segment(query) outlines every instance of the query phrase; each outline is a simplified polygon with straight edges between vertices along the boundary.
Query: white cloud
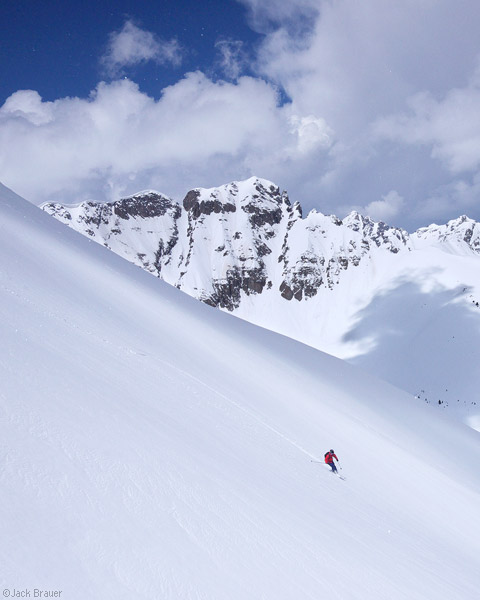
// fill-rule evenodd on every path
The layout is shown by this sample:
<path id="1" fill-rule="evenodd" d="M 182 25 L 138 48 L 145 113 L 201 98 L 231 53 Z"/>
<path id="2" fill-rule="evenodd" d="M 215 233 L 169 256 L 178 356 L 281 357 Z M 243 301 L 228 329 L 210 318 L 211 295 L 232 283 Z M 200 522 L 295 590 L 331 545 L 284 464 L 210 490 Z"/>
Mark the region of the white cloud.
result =
<path id="1" fill-rule="evenodd" d="M 141 92 L 136 84 L 129 80 L 101 83 L 88 99 L 64 98 L 51 102 L 43 102 L 36 92 L 20 91 L 10 97 L 0 110 L 0 170 L 5 184 L 36 202 L 62 194 L 65 200 L 74 201 L 93 193 L 99 199 L 110 194 L 138 191 L 139 187 L 157 187 L 166 193 L 185 192 L 188 186 L 223 183 L 226 179 L 252 175 L 261 165 L 261 174 L 276 179 L 287 162 L 309 153 L 316 156 L 325 134 L 324 124 L 309 117 L 293 130 L 289 106 L 279 107 L 276 89 L 262 80 L 249 77 L 240 77 L 237 83 L 213 82 L 201 72 L 188 74 L 176 84 L 165 89 L 161 98 L 157 101 Z"/>
<path id="2" fill-rule="evenodd" d="M 471 217 L 480 219 L 480 186 L 475 183 L 480 172 L 480 76 L 476 69 L 479 50 L 480 11 L 476 0 L 463 0 L 461 10 L 450 0 L 407 0 L 400 2 L 341 0 L 237 0 L 247 6 L 253 26 L 265 33 L 254 57 L 246 63 L 246 46 L 239 40 L 217 42 L 217 65 L 204 65 L 207 72 L 219 64 L 229 82 L 211 80 L 201 72 L 189 73 L 163 92 L 158 101 L 142 93 L 132 81 L 101 83 L 89 98 L 60 98 L 54 102 L 43 102 L 36 91 L 21 91 L 11 96 L 0 110 L 0 176 L 5 184 L 37 201 L 60 195 L 72 201 L 87 195 L 100 199 L 149 187 L 178 196 L 194 185 L 209 186 L 255 174 L 275 181 L 308 209 L 315 207 L 328 213 L 354 203 L 377 217 L 411 229 L 424 224 L 423 218 L 455 217 L 454 211 L 465 205 Z M 165 42 L 130 22 L 112 35 L 103 63 L 111 76 L 146 60 L 177 65 L 182 55 L 175 41 Z M 247 68 L 257 76 L 241 77 Z"/>
<path id="3" fill-rule="evenodd" d="M 243 72 L 247 64 L 247 57 L 244 48 L 243 42 L 239 40 L 223 40 L 225 39 L 216 41 L 215 46 L 219 54 L 219 65 L 225 76 L 229 79 L 236 80 Z"/>
<path id="4" fill-rule="evenodd" d="M 108 47 L 100 62 L 107 75 L 114 77 L 119 75 L 127 67 L 131 67 L 144 62 L 153 61 L 159 64 L 165 64 L 180 65 L 182 57 L 182 50 L 177 40 L 173 39 L 167 41 L 159 39 L 154 33 L 139 28 L 129 19 L 120 30 L 110 34 Z"/>
<path id="5" fill-rule="evenodd" d="M 391 223 L 393 218 L 397 217 L 403 208 L 405 203 L 404 198 L 400 196 L 396 190 L 392 190 L 379 200 L 371 202 L 359 211 L 377 221 L 382 221 L 387 223 Z"/>
<path id="6" fill-rule="evenodd" d="M 237 0 L 249 9 L 249 17 L 254 28 L 261 31 L 270 31 L 273 26 L 278 25 L 290 27 L 296 31 L 299 31 L 299 25 L 307 19 L 312 20 L 318 15 L 322 2 L 318 0 L 294 0 L 287 2 L 284 0 Z"/>
<path id="7" fill-rule="evenodd" d="M 478 208 L 480 193 L 480 173 L 476 173 L 471 179 L 456 179 L 446 185 L 438 187 L 421 205 L 419 209 L 419 216 L 427 223 L 434 221 L 440 222 L 450 220 L 452 216 L 467 215 L 473 215 Z"/>
<path id="8" fill-rule="evenodd" d="M 318 172 L 309 176 L 311 190 L 314 179 L 324 210 L 335 212 L 353 197 L 380 218 L 390 215 L 405 226 L 420 225 L 428 202 L 431 212 L 438 206 L 438 214 L 445 214 L 443 207 L 447 204 L 452 218 L 465 195 L 455 178 L 459 173 L 480 171 L 480 76 L 477 64 L 480 47 L 477 33 L 480 22 L 478 4 L 472 0 L 463 1 L 461 9 L 447 0 L 407 0 L 401 3 L 386 3 L 382 0 L 366 0 L 360 3 L 354 0 L 309 2 L 305 0 L 288 3 L 288 10 L 293 17 L 303 10 L 305 16 L 314 14 L 310 28 L 299 30 L 275 15 L 282 15 L 280 0 L 269 0 L 263 5 L 255 0 L 242 0 L 258 17 L 269 18 L 271 27 L 258 56 L 258 71 L 285 89 L 292 102 L 292 110 L 305 115 L 313 113 L 335 132 L 335 142 L 326 171 L 319 177 Z M 383 201 L 370 202 L 368 198 L 384 196 L 389 189 L 395 189 L 408 200 L 397 207 Z M 471 217 L 480 218 L 479 186 L 468 185 L 470 199 L 475 194 L 478 201 L 469 204 Z M 440 189 L 442 202 L 430 202 L 431 198 L 438 198 Z"/>
<path id="9" fill-rule="evenodd" d="M 257 15 L 267 13 L 278 21 L 276 29 L 268 35 L 260 51 L 258 64 L 260 72 L 281 85 L 303 113 L 311 112 L 321 116 L 342 136 L 356 135 L 380 114 L 389 113 L 404 106 L 406 98 L 423 89 L 429 89 L 435 93 L 447 90 L 465 80 L 471 72 L 479 48 L 476 35 L 480 18 L 477 3 L 471 0 L 462 3 L 462 11 L 448 0 L 406 0 L 397 4 L 380 0 L 345 0 L 341 2 L 300 0 L 284 3 L 279 0 L 269 0 L 266 5 L 258 0 L 242 0 Z M 289 29 L 289 15 L 311 16 L 314 6 L 317 10 L 308 32 Z"/>
<path id="10" fill-rule="evenodd" d="M 437 100 L 429 93 L 418 94 L 409 99 L 410 112 L 390 116 L 379 119 L 373 128 L 380 138 L 412 144 L 431 146 L 432 157 L 443 161 L 452 173 L 459 173 L 467 171 L 476 171 L 480 166 L 480 88 L 476 77 L 466 87 L 450 90 L 442 100 Z"/>
<path id="11" fill-rule="evenodd" d="M 11 95 L 5 102 L 1 110 L 4 116 L 12 119 L 16 118 L 23 119 L 35 125 L 42 125 L 52 121 L 52 109 L 53 103 L 49 102 L 43 102 L 38 92 L 31 90 L 22 90 Z"/>
<path id="12" fill-rule="evenodd" d="M 320 148 L 329 148 L 333 142 L 333 130 L 327 124 L 324 119 L 311 115 L 303 117 L 296 115 L 292 115 L 289 120 L 290 126 L 290 131 L 297 136 L 297 148 L 300 154 L 308 154 L 313 150 Z"/>
<path id="13" fill-rule="evenodd" d="M 373 200 L 365 205 L 351 204 L 340 205 L 338 214 L 341 216 L 348 214 L 353 211 L 355 211 L 376 221 L 381 221 L 391 225 L 396 225 L 396 219 L 404 209 L 406 205 L 405 199 L 395 190 L 391 190 L 386 194 L 381 196 L 381 200 Z"/>

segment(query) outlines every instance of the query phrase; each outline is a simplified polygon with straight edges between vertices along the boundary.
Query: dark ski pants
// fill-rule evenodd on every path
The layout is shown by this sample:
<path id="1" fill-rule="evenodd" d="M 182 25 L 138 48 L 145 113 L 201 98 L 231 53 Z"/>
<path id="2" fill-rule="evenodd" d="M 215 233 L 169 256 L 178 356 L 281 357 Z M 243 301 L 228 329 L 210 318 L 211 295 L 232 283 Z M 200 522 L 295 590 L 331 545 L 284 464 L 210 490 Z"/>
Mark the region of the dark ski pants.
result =
<path id="1" fill-rule="evenodd" d="M 338 472 L 335 464 L 333 462 L 329 463 L 331 462 L 327 463 L 331 468 L 334 473 Z"/>

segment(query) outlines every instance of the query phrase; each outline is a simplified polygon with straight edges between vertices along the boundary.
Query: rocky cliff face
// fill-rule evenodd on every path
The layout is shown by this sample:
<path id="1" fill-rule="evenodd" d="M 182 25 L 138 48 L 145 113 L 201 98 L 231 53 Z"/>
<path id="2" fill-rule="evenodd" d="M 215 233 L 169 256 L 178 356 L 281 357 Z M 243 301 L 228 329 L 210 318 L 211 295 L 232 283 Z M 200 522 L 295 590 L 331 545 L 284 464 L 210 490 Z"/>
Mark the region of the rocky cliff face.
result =
<path id="1" fill-rule="evenodd" d="M 291 203 L 286 193 L 268 181 L 255 178 L 212 189 L 191 189 L 181 203 L 150 190 L 110 204 L 89 202 L 74 206 L 44 204 L 44 210 L 83 234 L 203 302 L 357 364 L 425 401 L 450 412 L 480 428 L 474 403 L 479 387 L 478 373 L 480 322 L 480 224 L 464 216 L 440 226 L 431 225 L 412 234 L 353 212 L 342 220 L 313 211 L 303 217 L 300 205 Z"/>
<path id="2" fill-rule="evenodd" d="M 239 307 L 243 299 L 269 292 L 288 302 L 306 301 L 339 285 L 347 272 L 356 270 L 364 275 L 377 255 L 394 257 L 427 245 L 452 243 L 458 252 L 480 254 L 480 225 L 464 216 L 443 226 L 433 225 L 410 235 L 404 230 L 379 223 L 354 212 L 342 220 L 313 211 L 304 218 L 299 203 L 292 205 L 287 194 L 272 183 L 257 177 L 212 189 L 195 189 L 188 192 L 181 205 L 172 199 L 152 191 L 146 191 L 110 204 L 87 202 L 71 207 L 55 204 L 44 204 L 43 209 L 58 219 L 138 265 L 208 304 L 233 311 Z"/>

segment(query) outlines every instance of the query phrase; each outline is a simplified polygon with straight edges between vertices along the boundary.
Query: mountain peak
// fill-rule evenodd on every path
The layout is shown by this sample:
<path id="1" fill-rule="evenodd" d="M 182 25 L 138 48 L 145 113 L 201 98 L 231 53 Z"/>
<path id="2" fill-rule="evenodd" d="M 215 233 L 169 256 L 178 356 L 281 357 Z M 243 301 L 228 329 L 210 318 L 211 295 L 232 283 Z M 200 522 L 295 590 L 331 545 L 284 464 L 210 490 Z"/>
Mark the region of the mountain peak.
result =
<path id="1" fill-rule="evenodd" d="M 143 190 L 127 196 L 122 196 L 120 200 L 129 200 L 135 198 L 161 197 L 167 197 L 166 195 L 159 192 L 155 190 Z"/>
<path id="2" fill-rule="evenodd" d="M 200 304 L 62 226 L 29 203 L 0 201 L 0 303 L 2 319 L 0 419 L 2 468 L 2 538 L 0 555 L 4 596 L 31 595 L 13 589 L 56 588 L 37 595 L 64 596 L 69 600 L 135 598 L 261 600 L 304 598 L 387 598 L 391 600 L 469 600 L 478 595 L 479 550 L 478 505 L 480 448 L 477 434 L 436 414 L 432 407 L 346 363 L 297 342 Z M 177 220 L 172 208 L 162 215 L 121 217 L 107 207 L 96 225 L 78 219 L 95 213 L 95 207 L 85 205 L 83 213 L 72 211 L 72 226 L 94 229 L 94 239 L 122 251 L 129 260 L 155 260 L 166 279 L 179 268 L 186 283 L 204 292 L 206 274 L 215 279 L 217 294 L 261 288 L 260 256 L 269 275 L 286 239 L 280 274 L 291 269 L 313 282 L 320 251 L 333 278 L 338 262 L 361 237 L 320 217 L 311 230 L 285 207 L 281 223 L 249 228 L 249 212 L 213 214 L 194 220 L 182 210 Z M 259 317 L 317 334 L 324 341 L 328 325 L 344 334 L 345 310 L 354 306 L 357 328 L 366 327 L 370 336 L 384 335 L 382 312 L 399 317 L 387 334 L 398 342 L 416 305 L 402 288 L 399 302 L 390 305 L 391 293 L 385 294 L 362 317 L 359 304 L 369 271 L 349 264 L 342 294 L 326 289 L 312 301 L 288 303 L 265 284 L 263 294 L 251 294 L 243 308 L 265 300 Z M 443 345 L 420 328 L 420 335 L 389 358 L 398 369 L 427 337 L 437 378 L 445 373 L 436 360 Z M 347 477 L 341 481 L 320 464 L 325 450 L 334 445 Z M 479 343 L 465 346 L 471 358 L 470 378 L 477 374 Z M 457 345 L 449 355 L 456 358 L 453 382 L 463 380 Z M 389 357 L 382 351 L 375 365 L 376 376 Z M 460 334 L 475 336 L 477 327 L 458 327 Z M 377 274 L 383 266 L 375 249 L 371 250 Z M 319 527 L 321 515 L 342 515 Z M 261 240 L 272 252 L 262 255 Z M 425 371 L 413 360 L 411 370 Z"/>
<path id="3" fill-rule="evenodd" d="M 299 301 L 313 297 L 323 289 L 334 289 L 361 264 L 366 268 L 375 265 L 377 252 L 394 255 L 412 251 L 415 247 L 439 244 L 449 252 L 480 251 L 480 227 L 464 215 L 442 226 L 433 225 L 410 235 L 403 229 L 390 226 L 353 211 L 342 220 L 313 210 L 303 219 L 301 205 L 297 202 L 292 206 L 287 194 L 271 181 L 253 176 L 245 180 L 235 181 L 213 188 L 194 188 L 187 192 L 181 204 L 153 190 L 145 190 L 110 204 L 87 203 L 71 209 L 64 205 L 49 204 L 43 207 L 47 212 L 178 287 L 210 304 L 231 310 L 238 309 L 244 297 L 268 292 L 279 294 L 283 299 Z"/>
<path id="4" fill-rule="evenodd" d="M 449 330 L 445 314 L 463 331 L 470 330 L 470 319 L 478 317 L 480 261 L 470 260 L 464 265 L 464 257 L 480 258 L 480 225 L 464 215 L 441 226 L 433 225 L 410 235 L 406 231 L 372 219 L 354 211 L 343 219 L 313 211 L 303 219 L 299 203 L 291 205 L 287 195 L 271 182 L 254 177 L 215 188 L 195 188 L 187 193 L 181 204 L 149 190 L 109 205 L 90 202 L 74 209 L 59 205 L 48 205 L 43 208 L 55 217 L 151 273 L 207 304 L 230 311 L 249 320 L 341 357 L 367 361 L 370 353 L 376 357 L 375 368 L 382 362 L 382 351 L 376 356 L 372 349 L 384 339 L 395 348 L 410 327 L 408 321 L 419 324 L 437 340 L 437 331 L 430 330 L 438 315 L 438 330 Z M 437 400 L 446 401 L 463 384 L 452 382 L 450 377 L 443 388 L 436 375 L 425 382 L 425 357 L 416 354 L 418 365 L 410 370 L 416 374 L 410 389 L 412 394 L 424 390 L 429 402 L 434 390 Z M 439 339 L 438 343 L 448 357 L 447 349 L 454 346 L 460 338 L 455 324 L 447 340 Z M 472 379 L 470 353 L 465 359 L 465 382 Z M 464 347 L 471 347 L 477 342 L 466 334 Z M 441 369 L 448 373 L 450 363 L 445 359 Z M 401 352 L 412 354 L 412 347 L 401 347 Z M 419 346 L 418 338 L 412 338 L 412 345 Z M 461 393 L 454 400 L 466 401 Z M 394 371 L 389 381 L 397 382 Z"/>
<path id="5" fill-rule="evenodd" d="M 444 225 L 440 225 L 433 224 L 427 227 L 417 230 L 414 235 L 421 243 L 428 243 L 443 244 L 450 252 L 455 251 L 460 253 L 471 252 L 480 255 L 480 224 L 464 214 L 456 219 L 450 220 Z"/>

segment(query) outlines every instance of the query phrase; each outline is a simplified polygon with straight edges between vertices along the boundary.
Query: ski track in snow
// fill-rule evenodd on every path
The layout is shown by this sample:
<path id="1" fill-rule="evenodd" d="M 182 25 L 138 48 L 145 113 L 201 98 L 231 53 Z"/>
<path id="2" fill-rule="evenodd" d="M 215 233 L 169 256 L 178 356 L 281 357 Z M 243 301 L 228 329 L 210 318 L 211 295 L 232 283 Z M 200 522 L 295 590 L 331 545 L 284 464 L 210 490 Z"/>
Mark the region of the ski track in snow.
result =
<path id="1" fill-rule="evenodd" d="M 20 199 L 0 198 L 0 381 L 0 507 L 5 517 L 0 524 L 0 589 L 61 589 L 64 599 L 273 600 L 386 600 L 472 600 L 478 592 L 480 565 L 480 474 L 479 434 L 414 401 L 412 397 L 332 357 L 209 308 L 189 298 L 70 231 Z M 335 482 L 326 467 L 310 462 L 334 446 L 349 479 Z"/>
<path id="2" fill-rule="evenodd" d="M 159 361 L 180 373 L 184 377 L 191 379 L 200 385 L 210 390 L 214 394 L 245 414 L 250 418 L 261 424 L 265 428 L 272 432 L 290 444 L 302 453 L 311 458 L 315 457 L 297 442 L 291 439 L 285 434 L 273 427 L 263 418 L 258 414 L 253 413 L 252 411 L 241 405 L 198 378 L 177 367 L 157 358 Z"/>

